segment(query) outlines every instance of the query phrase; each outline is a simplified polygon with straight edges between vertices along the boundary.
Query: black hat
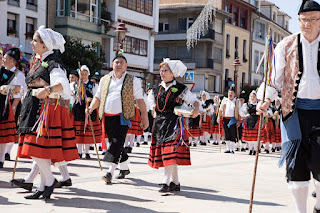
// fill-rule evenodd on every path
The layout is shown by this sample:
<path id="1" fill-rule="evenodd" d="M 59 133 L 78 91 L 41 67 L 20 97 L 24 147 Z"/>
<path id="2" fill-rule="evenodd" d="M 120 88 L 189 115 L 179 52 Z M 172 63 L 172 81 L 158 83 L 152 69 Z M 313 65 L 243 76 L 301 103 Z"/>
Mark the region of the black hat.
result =
<path id="1" fill-rule="evenodd" d="M 69 73 L 72 74 L 79 78 L 79 74 L 77 70 L 73 70 Z"/>
<path id="2" fill-rule="evenodd" d="M 127 60 L 123 54 L 121 52 L 117 51 L 115 52 L 115 56 L 112 62 L 118 58 L 123 58 L 127 63 Z"/>
<path id="3" fill-rule="evenodd" d="M 20 50 L 17 48 L 12 48 L 10 49 L 5 53 L 11 57 L 17 62 L 20 60 Z"/>
<path id="4" fill-rule="evenodd" d="M 316 2 L 312 0 L 303 0 L 303 1 L 299 10 L 298 15 L 303 12 L 318 11 L 320 11 L 320 5 Z"/>
<path id="5" fill-rule="evenodd" d="M 235 84 L 233 84 L 229 87 L 228 91 L 235 91 Z"/>
<path id="6" fill-rule="evenodd" d="M 239 97 L 239 98 L 243 98 L 244 100 L 245 96 L 244 98 L 245 94 L 245 91 L 243 91 L 245 90 L 241 91 L 241 93 Z"/>

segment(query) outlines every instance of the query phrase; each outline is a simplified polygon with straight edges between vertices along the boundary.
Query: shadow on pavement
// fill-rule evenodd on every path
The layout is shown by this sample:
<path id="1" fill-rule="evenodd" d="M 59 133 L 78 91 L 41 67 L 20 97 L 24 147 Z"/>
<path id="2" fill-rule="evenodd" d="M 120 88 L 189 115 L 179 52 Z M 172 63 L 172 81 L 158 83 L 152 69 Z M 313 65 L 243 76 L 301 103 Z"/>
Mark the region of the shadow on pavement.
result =
<path id="1" fill-rule="evenodd" d="M 28 205 L 26 204 L 20 203 L 10 202 L 7 200 L 9 199 L 1 196 L 0 197 L 0 205 L 22 205 L 20 204 L 24 205 Z"/>

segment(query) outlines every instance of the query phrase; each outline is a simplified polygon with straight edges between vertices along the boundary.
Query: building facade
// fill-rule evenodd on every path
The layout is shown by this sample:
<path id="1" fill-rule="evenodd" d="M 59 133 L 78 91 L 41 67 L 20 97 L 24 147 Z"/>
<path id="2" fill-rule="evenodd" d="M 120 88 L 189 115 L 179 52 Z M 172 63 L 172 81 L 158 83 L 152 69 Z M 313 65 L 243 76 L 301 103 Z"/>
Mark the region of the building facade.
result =
<path id="1" fill-rule="evenodd" d="M 22 46 L 26 58 L 30 58 L 30 57 L 33 52 L 31 44 L 32 39 L 34 31 L 38 29 L 38 27 L 42 25 L 46 25 L 46 14 L 47 2 L 39 0 L 8 0 L 6 1 L 0 1 L 0 12 L 2 16 L 0 20 L 0 43 L 5 44 L 10 44 L 13 46 L 20 47 Z"/>
<path id="2" fill-rule="evenodd" d="M 268 1 L 259 1 L 258 7 L 257 11 L 253 13 L 252 18 L 252 42 L 251 79 L 251 85 L 255 86 L 259 86 L 263 80 L 264 64 L 263 62 L 258 71 L 257 69 L 265 50 L 265 41 L 268 34 L 268 30 L 270 29 L 270 35 L 272 35 L 272 38 L 275 45 L 279 42 L 285 37 L 290 35 L 289 28 L 289 20 L 292 18 L 285 13 L 279 10 L 279 8 L 275 4 Z"/>
<path id="3" fill-rule="evenodd" d="M 195 85 L 192 91 L 197 93 L 203 90 L 207 91 L 212 94 L 222 94 L 222 87 L 223 65 L 224 61 L 223 52 L 225 27 L 224 20 L 227 16 L 225 12 L 218 9 L 212 23 L 209 23 L 209 28 L 205 35 L 201 37 L 195 46 L 188 51 L 186 44 L 187 38 L 187 30 L 197 18 L 204 7 L 207 1 L 172 1 L 160 0 L 159 34 L 155 38 L 155 52 L 154 65 L 155 73 L 154 77 L 155 83 L 160 83 L 159 71 L 158 67 L 162 60 L 167 57 L 171 59 L 180 59 L 187 67 L 189 72 L 193 72 Z M 184 79 L 178 79 L 178 81 L 184 82 Z"/>

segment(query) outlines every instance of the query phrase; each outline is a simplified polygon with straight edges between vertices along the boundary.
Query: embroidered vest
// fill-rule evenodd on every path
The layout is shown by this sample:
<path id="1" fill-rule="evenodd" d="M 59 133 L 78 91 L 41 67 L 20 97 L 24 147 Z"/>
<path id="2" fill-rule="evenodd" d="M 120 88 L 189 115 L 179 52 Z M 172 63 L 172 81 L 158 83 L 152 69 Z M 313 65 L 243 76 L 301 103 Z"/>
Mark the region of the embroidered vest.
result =
<path id="1" fill-rule="evenodd" d="M 302 45 L 300 41 L 300 34 L 295 34 L 284 38 L 284 42 L 285 58 L 286 64 L 284 70 L 284 74 L 282 92 L 282 100 L 283 100 L 281 108 L 282 108 L 282 120 L 285 121 L 291 117 L 296 107 L 297 95 L 299 85 L 303 72 L 303 64 L 302 49 Z"/>
<path id="2" fill-rule="evenodd" d="M 135 109 L 133 91 L 133 82 L 134 76 L 130 75 L 131 74 L 126 74 L 126 75 L 123 82 L 121 91 L 122 111 L 123 116 L 125 120 L 130 120 L 134 118 L 135 116 Z M 101 120 L 103 116 L 104 112 L 105 105 L 109 90 L 110 83 L 111 81 L 112 75 L 110 72 L 109 74 L 105 76 L 101 79 L 100 84 L 102 84 L 101 91 L 101 97 L 99 109 L 99 119 Z"/>

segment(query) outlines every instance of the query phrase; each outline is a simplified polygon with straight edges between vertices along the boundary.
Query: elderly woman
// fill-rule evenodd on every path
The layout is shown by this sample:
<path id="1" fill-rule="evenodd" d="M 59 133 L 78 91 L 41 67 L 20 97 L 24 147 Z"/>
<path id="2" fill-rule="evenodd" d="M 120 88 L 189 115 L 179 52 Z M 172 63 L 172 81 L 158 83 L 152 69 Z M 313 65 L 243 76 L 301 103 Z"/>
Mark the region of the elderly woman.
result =
<path id="1" fill-rule="evenodd" d="M 66 161 L 74 160 L 78 158 L 77 150 L 75 142 L 75 134 L 68 110 L 69 106 L 69 101 L 71 94 L 68 80 L 66 76 L 66 72 L 60 59 L 54 54 L 53 50 L 58 49 L 62 54 L 64 51 L 64 45 L 65 41 L 61 34 L 47 28 L 41 25 L 34 35 L 31 43 L 33 50 L 36 54 L 33 64 L 26 78 L 27 90 L 22 106 L 18 131 L 21 135 L 19 141 L 18 157 L 23 158 L 32 158 L 39 167 L 41 179 L 40 186 L 35 193 L 25 197 L 28 199 L 37 199 L 42 195 L 44 199 L 49 199 L 57 182 L 52 173 L 51 168 L 51 162 L 58 162 L 61 164 Z"/>
<path id="2" fill-rule="evenodd" d="M 178 165 L 191 165 L 190 156 L 190 151 L 188 139 L 188 135 L 185 131 L 181 133 L 181 129 L 185 130 L 185 126 L 182 128 L 179 123 L 176 127 L 178 116 L 174 114 L 174 108 L 177 106 L 181 106 L 183 101 L 187 104 L 193 104 L 195 109 L 192 112 L 192 118 L 198 116 L 199 112 L 199 103 L 195 96 L 190 92 L 186 86 L 176 81 L 174 77 L 183 76 L 187 69 L 185 65 L 180 60 L 175 60 L 165 59 L 159 66 L 160 70 L 160 74 L 162 81 L 160 85 L 156 87 L 149 93 L 148 100 L 150 104 L 155 110 L 157 115 L 156 115 L 152 132 L 152 141 L 150 149 L 150 154 L 148 164 L 153 168 L 157 169 L 160 167 L 164 167 L 164 178 L 162 186 L 159 192 L 180 191 L 180 184 L 178 176 Z M 185 135 L 185 141 L 180 141 L 181 134 Z"/>
<path id="3" fill-rule="evenodd" d="M 72 117 L 73 123 L 76 133 L 76 142 L 78 146 L 78 153 L 80 158 L 82 158 L 83 147 L 84 147 L 85 157 L 86 159 L 90 159 L 89 150 L 90 144 L 94 144 L 94 142 L 91 127 L 89 122 L 87 122 L 87 126 L 85 128 L 86 119 L 85 115 L 86 103 L 88 107 L 97 91 L 98 87 L 95 83 L 89 80 L 90 72 L 89 68 L 85 65 L 82 65 L 80 71 L 80 77 L 79 82 L 74 82 L 71 87 L 71 91 L 75 96 L 75 102 L 73 106 L 72 113 Z M 94 133 L 97 141 L 101 142 L 101 123 L 97 117 L 97 110 L 94 110 L 91 116 Z M 87 102 L 84 97 L 81 93 L 82 89 L 86 92 Z"/>

